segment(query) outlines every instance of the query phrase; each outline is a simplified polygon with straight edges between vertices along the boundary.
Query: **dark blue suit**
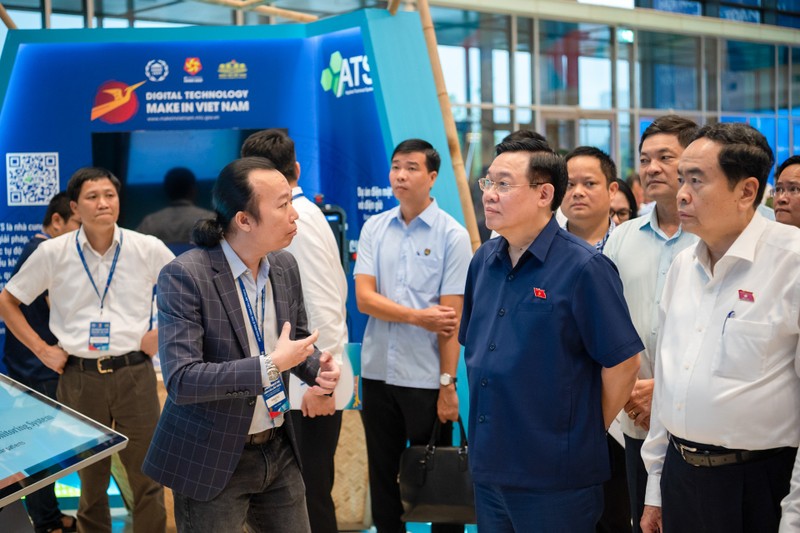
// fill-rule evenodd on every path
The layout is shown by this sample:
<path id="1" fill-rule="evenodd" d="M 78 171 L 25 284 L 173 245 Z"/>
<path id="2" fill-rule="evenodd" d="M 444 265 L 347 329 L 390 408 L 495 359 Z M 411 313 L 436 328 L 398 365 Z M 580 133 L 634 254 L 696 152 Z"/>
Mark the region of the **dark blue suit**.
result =
<path id="1" fill-rule="evenodd" d="M 178 257 L 163 269 L 158 280 L 159 332 L 159 350 L 168 397 L 143 466 L 144 473 L 178 493 L 200 501 L 212 500 L 228 483 L 241 457 L 257 400 L 261 401 L 262 382 L 259 357 L 251 357 L 245 321 L 230 267 L 220 246 L 209 249 L 194 249 Z M 292 338 L 304 338 L 309 335 L 298 269 L 294 258 L 287 252 L 278 251 L 268 255 L 270 266 L 269 274 L 278 325 L 288 321 L 292 324 Z M 319 367 L 319 351 L 291 371 L 313 386 Z M 289 417 L 285 417 L 284 425 L 298 462 L 299 456 Z M 284 372 L 284 382 L 288 382 L 288 374 Z"/>

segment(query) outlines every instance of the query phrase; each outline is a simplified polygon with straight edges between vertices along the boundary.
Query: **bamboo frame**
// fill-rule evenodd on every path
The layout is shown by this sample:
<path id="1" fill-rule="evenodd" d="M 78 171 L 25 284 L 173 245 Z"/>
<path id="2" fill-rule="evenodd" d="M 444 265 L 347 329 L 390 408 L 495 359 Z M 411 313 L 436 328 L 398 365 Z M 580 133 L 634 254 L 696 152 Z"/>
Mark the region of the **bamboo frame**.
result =
<path id="1" fill-rule="evenodd" d="M 0 18 L 4 23 L 8 29 L 17 29 L 17 27 L 13 20 L 8 13 L 2 3 L 0 3 Z"/>
<path id="2" fill-rule="evenodd" d="M 270 6 L 260 5 L 253 6 L 260 3 L 263 0 L 195 0 L 205 3 L 213 4 L 240 10 L 248 10 L 269 16 L 275 16 L 299 22 L 313 22 L 319 19 L 317 16 Z"/>
<path id="3" fill-rule="evenodd" d="M 471 240 L 473 251 L 477 250 L 481 243 L 473 204 L 454 119 L 438 53 L 437 42 L 428 0 L 417 0 L 417 4 L 433 73 L 438 98 L 444 124 L 458 192 L 461 203 L 465 224 Z"/>

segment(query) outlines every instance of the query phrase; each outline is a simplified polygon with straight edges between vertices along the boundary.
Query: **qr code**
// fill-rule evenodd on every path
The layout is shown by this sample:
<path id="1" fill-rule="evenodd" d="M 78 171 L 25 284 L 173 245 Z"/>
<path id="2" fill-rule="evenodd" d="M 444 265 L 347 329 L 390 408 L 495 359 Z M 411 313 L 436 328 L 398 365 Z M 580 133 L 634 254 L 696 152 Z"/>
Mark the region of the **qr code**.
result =
<path id="1" fill-rule="evenodd" d="M 40 153 L 6 153 L 8 206 L 19 206 L 48 205 L 49 201 L 59 190 L 58 153 L 54 152 Z"/>

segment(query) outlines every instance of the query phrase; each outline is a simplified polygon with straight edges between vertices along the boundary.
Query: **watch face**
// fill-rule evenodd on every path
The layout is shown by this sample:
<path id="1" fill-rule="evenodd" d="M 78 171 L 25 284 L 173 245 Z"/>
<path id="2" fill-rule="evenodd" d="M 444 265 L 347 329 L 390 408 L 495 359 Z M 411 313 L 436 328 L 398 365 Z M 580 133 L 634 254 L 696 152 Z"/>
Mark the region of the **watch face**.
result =
<path id="1" fill-rule="evenodd" d="M 273 366 L 267 370 L 267 376 L 270 382 L 276 381 L 279 378 L 280 374 L 279 370 L 275 367 Z"/>
<path id="2" fill-rule="evenodd" d="M 444 373 L 440 375 L 440 385 L 445 386 L 449 385 L 454 382 L 454 378 L 448 374 Z"/>

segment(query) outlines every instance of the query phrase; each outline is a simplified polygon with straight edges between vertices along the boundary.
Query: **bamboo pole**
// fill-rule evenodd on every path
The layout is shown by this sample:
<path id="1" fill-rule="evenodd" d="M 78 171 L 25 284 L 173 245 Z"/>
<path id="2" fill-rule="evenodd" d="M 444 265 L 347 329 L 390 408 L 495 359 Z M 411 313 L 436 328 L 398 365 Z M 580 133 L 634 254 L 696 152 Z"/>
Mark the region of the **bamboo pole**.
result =
<path id="1" fill-rule="evenodd" d="M 319 19 L 317 16 L 299 12 L 274 7 L 270 6 L 260 5 L 252 8 L 253 1 L 231 0 L 196 0 L 201 2 L 218 5 L 235 9 L 241 9 L 253 11 L 264 15 L 275 16 L 299 22 L 313 22 Z"/>
<path id="2" fill-rule="evenodd" d="M 391 15 L 395 15 L 398 10 L 399 6 L 401 0 L 389 0 L 387 7 L 387 9 L 390 13 Z"/>
<path id="3" fill-rule="evenodd" d="M 431 64 L 439 102 L 448 142 L 454 172 L 466 228 L 470 236 L 473 251 L 477 250 L 481 243 L 471 195 L 464 165 L 457 133 L 438 53 L 436 36 L 430 12 L 428 0 L 416 0 Z"/>
<path id="4" fill-rule="evenodd" d="M 17 27 L 13 20 L 8 13 L 2 3 L 0 3 L 0 17 L 8 29 L 17 29 Z"/>

